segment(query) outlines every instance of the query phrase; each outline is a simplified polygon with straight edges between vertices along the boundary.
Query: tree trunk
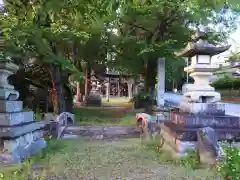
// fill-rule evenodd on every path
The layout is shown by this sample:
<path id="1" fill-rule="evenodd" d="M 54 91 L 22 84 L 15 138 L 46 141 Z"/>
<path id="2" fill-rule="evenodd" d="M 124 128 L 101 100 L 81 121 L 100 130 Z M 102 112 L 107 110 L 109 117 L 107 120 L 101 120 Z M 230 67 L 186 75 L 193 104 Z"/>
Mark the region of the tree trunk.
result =
<path id="1" fill-rule="evenodd" d="M 73 110 L 73 97 L 72 92 L 69 87 L 69 86 L 66 85 L 64 86 L 66 98 L 66 110 L 67 112 L 71 112 L 72 114 Z"/>
<path id="2" fill-rule="evenodd" d="M 65 100 L 63 94 L 63 85 L 61 80 L 62 78 L 62 74 L 60 70 L 60 67 L 55 65 L 52 65 L 51 68 L 52 81 L 53 85 L 53 89 L 52 93 L 53 95 L 53 101 L 54 113 L 59 114 L 65 111 L 66 111 L 66 107 Z"/>
<path id="3" fill-rule="evenodd" d="M 148 60 L 145 68 L 144 82 L 144 86 L 145 92 L 147 92 L 152 93 L 155 87 L 156 82 L 157 68 L 157 61 L 153 60 Z"/>
<path id="4" fill-rule="evenodd" d="M 53 112 L 56 114 L 58 114 L 58 108 L 59 110 L 58 106 L 58 102 L 56 88 L 56 84 L 55 80 L 52 79 L 52 88 L 51 92 L 52 98 Z"/>
<path id="5" fill-rule="evenodd" d="M 78 81 L 77 83 L 76 87 L 77 85 L 76 90 L 76 96 L 77 102 L 80 102 L 81 100 L 81 95 L 80 84 Z"/>
<path id="6" fill-rule="evenodd" d="M 90 91 L 90 84 L 91 72 L 91 68 L 90 63 L 88 63 L 86 64 L 85 75 L 85 97 L 87 97 L 89 95 Z"/>

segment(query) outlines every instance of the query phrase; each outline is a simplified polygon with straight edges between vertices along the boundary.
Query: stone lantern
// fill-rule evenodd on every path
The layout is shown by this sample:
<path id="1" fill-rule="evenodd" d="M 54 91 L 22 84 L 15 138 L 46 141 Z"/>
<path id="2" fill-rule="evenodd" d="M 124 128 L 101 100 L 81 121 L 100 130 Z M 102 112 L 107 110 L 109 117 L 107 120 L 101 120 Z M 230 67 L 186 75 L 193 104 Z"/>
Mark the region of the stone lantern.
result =
<path id="1" fill-rule="evenodd" d="M 236 116 L 230 116 L 225 114 L 225 103 L 219 102 L 221 98 L 220 94 L 216 92 L 214 88 L 209 85 L 209 78 L 212 74 L 212 71 L 218 68 L 218 65 L 213 64 L 211 61 L 211 57 L 227 50 L 231 47 L 229 46 L 218 47 L 205 40 L 206 34 L 198 31 L 192 38 L 193 42 L 189 43 L 186 49 L 176 55 L 191 59 L 190 65 L 184 69 L 194 79 L 194 84 L 186 84 L 185 86 L 184 99 L 180 102 L 174 105 L 176 109 L 170 113 L 170 120 L 161 125 L 161 133 L 164 140 L 164 146 L 174 152 L 174 155 L 181 157 L 187 155 L 189 150 L 198 149 L 199 157 L 201 163 L 211 165 L 217 163 L 216 159 L 221 159 L 223 152 L 221 147 L 218 143 L 218 141 L 235 140 L 239 139 L 240 131 L 240 118 Z"/>
<path id="2" fill-rule="evenodd" d="M 186 57 L 191 59 L 191 64 L 183 70 L 191 75 L 190 76 L 194 79 L 194 84 L 189 84 L 184 88 L 188 90 L 184 94 L 184 96 L 188 102 L 203 103 L 210 103 L 219 102 L 221 99 L 220 93 L 215 92 L 215 88 L 209 85 L 209 79 L 213 71 L 219 68 L 219 65 L 211 63 L 211 57 L 218 54 L 222 53 L 230 48 L 229 46 L 218 47 L 212 44 L 205 40 L 206 34 L 202 32 L 197 32 L 193 37 L 192 35 L 192 40 L 183 51 L 176 54 L 180 57 Z"/>

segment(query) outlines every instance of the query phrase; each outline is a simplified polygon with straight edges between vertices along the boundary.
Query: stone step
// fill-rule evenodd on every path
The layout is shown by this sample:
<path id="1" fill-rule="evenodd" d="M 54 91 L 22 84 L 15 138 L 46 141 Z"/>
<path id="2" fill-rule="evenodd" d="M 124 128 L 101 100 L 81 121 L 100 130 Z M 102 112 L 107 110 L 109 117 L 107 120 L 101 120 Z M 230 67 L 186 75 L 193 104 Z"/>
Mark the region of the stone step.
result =
<path id="1" fill-rule="evenodd" d="M 22 112 L 8 113 L 0 113 L 0 126 L 12 126 L 17 125 L 23 123 L 28 123 L 32 121 L 34 121 L 34 112 L 30 111 L 26 112 Z"/>
<path id="2" fill-rule="evenodd" d="M 68 126 L 64 131 L 64 133 L 69 134 L 71 134 L 83 136 L 96 136 L 101 135 L 105 138 L 121 137 L 134 136 L 132 137 L 139 136 L 139 130 L 135 127 L 116 126 L 115 127 L 111 126 L 107 127 L 107 126 Z"/>
<path id="3" fill-rule="evenodd" d="M 32 132 L 37 130 L 42 129 L 45 127 L 46 123 L 47 122 L 38 121 L 36 121 L 34 122 L 22 125 L 9 127 L 0 127 L 0 138 L 15 138 L 23 135 L 27 133 Z"/>
<path id="4" fill-rule="evenodd" d="M 7 113 L 14 112 L 18 112 L 22 111 L 23 107 L 23 102 L 21 101 L 13 101 L 5 100 L 7 101 L 0 100 L 0 113 L 2 113 L 9 112 Z"/>
<path id="5" fill-rule="evenodd" d="M 182 126 L 187 127 L 204 127 L 209 126 L 219 128 L 240 128 L 240 117 L 232 116 L 228 115 L 220 116 L 202 115 L 195 115 L 187 113 L 176 112 L 172 112 L 171 115 L 170 119 L 172 123 Z"/>

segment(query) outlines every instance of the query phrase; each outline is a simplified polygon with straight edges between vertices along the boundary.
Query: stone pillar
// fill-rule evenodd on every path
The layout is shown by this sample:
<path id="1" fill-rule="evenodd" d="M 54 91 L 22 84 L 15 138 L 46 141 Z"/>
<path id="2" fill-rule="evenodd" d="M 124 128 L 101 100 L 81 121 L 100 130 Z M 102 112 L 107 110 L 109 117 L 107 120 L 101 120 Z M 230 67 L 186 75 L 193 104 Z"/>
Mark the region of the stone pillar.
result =
<path id="1" fill-rule="evenodd" d="M 128 81 L 128 97 L 130 100 L 133 96 L 133 91 L 132 93 L 133 89 L 132 86 L 133 88 L 133 80 L 131 77 Z"/>
<path id="2" fill-rule="evenodd" d="M 158 61 L 158 74 L 157 72 L 158 79 L 158 83 L 157 98 L 157 105 L 160 106 L 164 106 L 164 101 L 165 85 L 165 60 L 163 58 L 159 58 Z"/>
<path id="3" fill-rule="evenodd" d="M 79 84 L 79 82 L 77 82 L 76 89 L 77 92 L 76 97 L 76 102 L 79 103 L 81 98 L 81 94 Z"/>
<path id="4" fill-rule="evenodd" d="M 121 81 L 119 77 L 117 84 L 118 97 L 120 97 L 121 96 L 120 91 L 120 81 Z"/>
<path id="5" fill-rule="evenodd" d="M 105 94 L 106 98 L 106 101 L 109 102 L 110 96 L 110 78 L 108 77 L 105 84 L 106 88 L 106 96 Z"/>

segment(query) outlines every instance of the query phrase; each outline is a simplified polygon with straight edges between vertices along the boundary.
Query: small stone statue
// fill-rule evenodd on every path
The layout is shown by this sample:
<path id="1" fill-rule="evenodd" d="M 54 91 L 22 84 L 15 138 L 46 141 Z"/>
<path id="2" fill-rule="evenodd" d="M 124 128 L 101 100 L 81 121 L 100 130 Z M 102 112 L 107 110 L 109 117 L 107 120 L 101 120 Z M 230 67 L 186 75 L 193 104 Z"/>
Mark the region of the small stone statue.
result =
<path id="1" fill-rule="evenodd" d="M 68 112 L 65 112 L 61 113 L 58 117 L 57 115 L 56 119 L 52 119 L 50 120 L 50 124 L 48 124 L 45 128 L 45 130 L 49 131 L 49 132 L 54 138 L 61 139 L 64 133 L 64 131 L 67 127 L 70 124 L 74 124 L 74 114 Z M 48 117 L 43 117 L 41 118 L 45 119 Z"/>
<path id="2" fill-rule="evenodd" d="M 223 155 L 223 151 L 221 146 L 219 145 L 217 136 L 214 130 L 210 127 L 204 127 L 206 128 L 202 128 L 197 131 L 198 143 L 199 150 L 200 160 L 203 164 L 214 165 L 219 157 Z"/>

